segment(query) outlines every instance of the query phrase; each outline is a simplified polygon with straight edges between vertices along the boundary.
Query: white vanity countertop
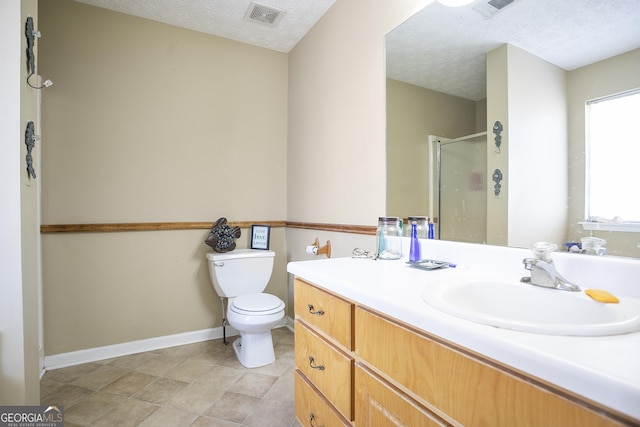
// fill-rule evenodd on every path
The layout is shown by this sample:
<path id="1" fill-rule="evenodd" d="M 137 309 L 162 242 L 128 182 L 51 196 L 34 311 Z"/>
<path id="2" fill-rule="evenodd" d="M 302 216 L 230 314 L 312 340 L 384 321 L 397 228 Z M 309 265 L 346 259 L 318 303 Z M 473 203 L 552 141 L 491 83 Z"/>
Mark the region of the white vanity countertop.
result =
<path id="1" fill-rule="evenodd" d="M 640 421 L 640 333 L 599 337 L 583 337 L 555 336 L 513 331 L 474 323 L 451 316 L 428 306 L 422 299 L 423 290 L 431 283 L 458 275 L 479 274 L 485 276 L 492 273 L 460 265 L 456 268 L 428 271 L 407 267 L 404 260 L 393 261 L 350 258 L 336 258 L 288 263 L 288 272 L 352 300 L 512 367 L 554 384 L 630 416 Z"/>

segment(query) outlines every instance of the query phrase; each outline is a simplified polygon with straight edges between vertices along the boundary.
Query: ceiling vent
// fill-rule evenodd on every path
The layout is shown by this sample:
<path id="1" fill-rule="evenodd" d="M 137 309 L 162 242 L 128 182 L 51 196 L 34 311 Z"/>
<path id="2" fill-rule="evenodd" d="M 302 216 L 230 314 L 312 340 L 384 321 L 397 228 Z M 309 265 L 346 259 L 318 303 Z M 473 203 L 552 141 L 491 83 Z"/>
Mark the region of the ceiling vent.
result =
<path id="1" fill-rule="evenodd" d="M 512 4 L 516 0 L 487 0 L 489 1 L 484 1 L 474 6 L 473 9 L 480 13 L 486 18 L 490 18 L 498 13 L 508 6 Z"/>
<path id="2" fill-rule="evenodd" d="M 244 17 L 246 21 L 256 22 L 270 26 L 275 26 L 281 20 L 285 13 L 285 11 L 283 10 L 268 6 L 256 2 L 252 2 L 249 7 Z"/>

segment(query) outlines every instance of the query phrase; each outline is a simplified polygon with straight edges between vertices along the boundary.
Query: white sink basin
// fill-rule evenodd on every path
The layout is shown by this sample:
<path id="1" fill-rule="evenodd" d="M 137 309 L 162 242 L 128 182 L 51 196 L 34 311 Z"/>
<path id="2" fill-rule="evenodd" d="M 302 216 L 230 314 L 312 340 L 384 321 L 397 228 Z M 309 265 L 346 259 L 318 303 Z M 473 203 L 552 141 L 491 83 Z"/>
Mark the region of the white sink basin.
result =
<path id="1" fill-rule="evenodd" d="M 640 331 L 640 300 L 633 298 L 619 297 L 620 303 L 602 303 L 594 300 L 582 292 L 572 292 L 545 288 L 517 282 L 504 282 L 488 279 L 470 279 L 448 280 L 426 286 L 422 299 L 429 305 L 445 313 L 467 320 L 495 327 L 549 335 L 596 336 L 614 335 Z"/>

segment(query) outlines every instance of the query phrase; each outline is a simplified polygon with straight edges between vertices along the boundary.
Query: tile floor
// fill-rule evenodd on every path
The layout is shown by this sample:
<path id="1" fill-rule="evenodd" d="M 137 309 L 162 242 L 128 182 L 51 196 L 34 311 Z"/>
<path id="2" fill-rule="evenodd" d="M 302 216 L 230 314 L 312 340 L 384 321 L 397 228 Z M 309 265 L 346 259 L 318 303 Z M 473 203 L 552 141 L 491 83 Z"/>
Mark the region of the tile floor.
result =
<path id="1" fill-rule="evenodd" d="M 220 339 L 125 356 L 46 372 L 41 381 L 41 405 L 60 405 L 64 407 L 65 426 L 129 426 L 258 427 L 288 427 L 299 426 L 294 416 L 294 354 L 293 333 L 286 328 L 272 330 L 276 356 L 276 363 L 260 368 L 246 369 L 237 360 L 231 345 L 224 345 Z M 237 337 L 230 337 L 227 341 L 232 342 Z"/>

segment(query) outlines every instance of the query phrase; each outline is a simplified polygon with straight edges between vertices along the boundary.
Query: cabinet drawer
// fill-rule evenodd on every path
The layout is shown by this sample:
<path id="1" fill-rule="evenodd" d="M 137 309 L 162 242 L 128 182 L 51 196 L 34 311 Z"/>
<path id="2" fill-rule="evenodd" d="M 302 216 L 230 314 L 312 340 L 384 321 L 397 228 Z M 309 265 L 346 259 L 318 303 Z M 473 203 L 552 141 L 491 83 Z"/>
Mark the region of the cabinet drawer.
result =
<path id="1" fill-rule="evenodd" d="M 359 364 L 356 364 L 355 371 L 356 406 L 355 415 L 355 422 L 358 427 L 385 426 L 410 426 L 433 427 L 445 427 L 450 425 L 401 392 L 393 388 L 383 380 Z"/>
<path id="2" fill-rule="evenodd" d="M 422 399 L 427 407 L 440 414 L 447 414 L 453 421 L 463 425 L 485 425 L 495 427 L 510 427 L 518 425 L 556 427 L 608 426 L 625 425 L 598 410 L 590 408 L 591 403 L 552 387 L 520 376 L 514 372 L 503 369 L 491 361 L 478 358 L 462 349 L 435 340 L 419 332 L 408 329 L 375 313 L 358 307 L 355 312 L 355 352 L 367 362 Z M 381 352 L 381 344 L 388 350 Z"/>
<path id="3" fill-rule="evenodd" d="M 331 401 L 341 414 L 349 420 L 353 420 L 353 369 L 354 361 L 352 357 L 342 352 L 308 328 L 297 319 L 295 325 L 295 360 L 296 368 L 301 371 L 326 398 Z"/>
<path id="4" fill-rule="evenodd" d="M 340 416 L 339 414 L 331 405 L 297 369 L 295 372 L 295 412 L 298 422 L 303 426 L 352 426 L 349 422 Z"/>
<path id="5" fill-rule="evenodd" d="M 349 350 L 353 350 L 352 326 L 353 324 L 353 304 L 343 299 L 338 297 L 296 278 L 294 281 L 294 305 L 296 318 L 302 319 L 308 324 L 323 332 Z"/>

